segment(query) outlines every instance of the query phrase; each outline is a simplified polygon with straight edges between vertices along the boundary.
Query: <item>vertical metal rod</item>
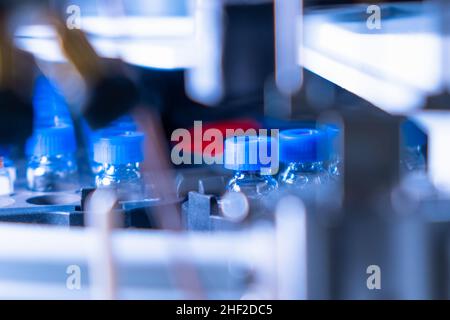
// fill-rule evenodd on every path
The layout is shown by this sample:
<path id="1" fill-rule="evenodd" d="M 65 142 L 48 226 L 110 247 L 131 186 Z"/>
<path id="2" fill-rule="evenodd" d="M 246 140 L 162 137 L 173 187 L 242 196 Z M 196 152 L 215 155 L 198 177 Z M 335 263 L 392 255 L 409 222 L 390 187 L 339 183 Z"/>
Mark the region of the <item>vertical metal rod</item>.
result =
<path id="1" fill-rule="evenodd" d="M 88 215 L 87 224 L 91 229 L 94 234 L 91 253 L 89 259 L 89 268 L 91 295 L 92 299 L 109 300 L 116 299 L 116 273 L 114 259 L 114 255 L 112 243 L 112 230 L 114 226 L 112 211 L 117 199 L 113 190 L 97 189 L 92 195 L 88 201 L 87 210 Z"/>
<path id="2" fill-rule="evenodd" d="M 288 196 L 280 200 L 276 211 L 276 250 L 278 286 L 278 299 L 291 299 L 302 300 L 307 299 L 307 258 L 306 215 L 305 208 L 301 200 L 294 196 Z"/>
<path id="3" fill-rule="evenodd" d="M 301 58 L 300 50 L 303 36 L 303 0 L 275 0 L 275 30 L 276 64 L 276 83 L 279 90 L 285 94 L 291 96 L 301 88 L 303 77 L 302 70 L 298 63 Z"/>

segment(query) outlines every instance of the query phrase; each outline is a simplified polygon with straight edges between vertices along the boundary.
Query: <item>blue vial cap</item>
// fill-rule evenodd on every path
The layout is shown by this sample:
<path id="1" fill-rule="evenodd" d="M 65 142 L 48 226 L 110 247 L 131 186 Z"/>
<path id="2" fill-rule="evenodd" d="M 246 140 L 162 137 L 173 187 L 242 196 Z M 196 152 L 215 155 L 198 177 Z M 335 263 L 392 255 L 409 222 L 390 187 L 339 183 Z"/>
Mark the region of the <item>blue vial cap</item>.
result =
<path id="1" fill-rule="evenodd" d="M 55 127 L 39 128 L 35 129 L 32 136 L 29 138 L 26 144 L 26 156 L 53 156 L 74 153 L 76 150 L 76 142 L 74 130 L 73 126 L 53 126 Z"/>
<path id="2" fill-rule="evenodd" d="M 100 163 L 106 163 L 116 165 L 141 162 L 144 158 L 143 151 L 144 134 L 136 132 L 109 132 L 108 135 L 99 136 L 94 145 L 94 161 Z"/>
<path id="3" fill-rule="evenodd" d="M 272 154 L 273 145 L 276 144 L 276 140 L 270 137 L 262 136 L 233 136 L 225 140 L 225 161 L 224 168 L 236 171 L 259 171 L 263 169 L 268 169 L 274 167 L 278 168 L 278 147 L 275 146 L 276 154 Z"/>
<path id="4" fill-rule="evenodd" d="M 112 122 L 107 128 L 122 131 L 137 131 L 137 126 L 130 114 L 125 114 Z"/>
<path id="5" fill-rule="evenodd" d="M 84 119 L 85 132 L 93 143 L 97 140 L 102 137 L 106 137 L 112 135 L 119 134 L 127 132 L 137 132 L 137 126 L 132 117 L 128 114 L 127 114 L 120 117 L 112 122 L 107 126 L 103 128 L 95 130 L 90 129 L 90 128 Z"/>
<path id="6" fill-rule="evenodd" d="M 118 122 L 114 121 L 116 122 L 111 123 L 111 125 L 104 128 L 92 131 L 91 130 L 90 136 L 91 134 L 91 140 L 95 142 L 97 140 L 102 137 L 105 137 L 113 135 L 118 135 L 129 132 L 131 133 L 133 132 L 137 132 L 137 127 L 135 123 L 131 122 Z"/>
<path id="7" fill-rule="evenodd" d="M 35 81 L 33 101 L 33 105 L 35 113 L 35 124 L 38 126 L 57 126 L 63 124 L 72 125 L 72 120 L 68 108 L 68 106 L 63 96 L 55 85 L 48 79 L 44 76 L 39 76 Z"/>
<path id="8" fill-rule="evenodd" d="M 405 147 L 412 147 L 425 146 L 427 143 L 427 136 L 414 122 L 410 120 L 405 120 L 401 125 L 401 134 L 402 142 Z"/>
<path id="9" fill-rule="evenodd" d="M 0 145 L 0 156 L 3 157 L 8 157 L 10 154 L 10 149 L 9 147 L 4 145 Z"/>
<path id="10" fill-rule="evenodd" d="M 285 163 L 300 162 L 314 162 L 326 160 L 326 152 L 324 152 L 324 147 L 327 139 L 327 135 L 323 130 L 313 129 L 289 129 L 281 132 L 279 138 L 280 142 L 280 161 Z"/>

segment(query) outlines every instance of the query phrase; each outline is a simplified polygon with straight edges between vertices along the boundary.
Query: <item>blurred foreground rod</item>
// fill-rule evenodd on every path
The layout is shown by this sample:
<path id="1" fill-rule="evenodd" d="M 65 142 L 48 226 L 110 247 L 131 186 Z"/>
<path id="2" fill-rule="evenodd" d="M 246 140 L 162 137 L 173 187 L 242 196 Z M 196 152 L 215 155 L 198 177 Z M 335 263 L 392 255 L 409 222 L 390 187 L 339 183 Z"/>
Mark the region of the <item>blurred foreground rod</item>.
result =
<path id="1" fill-rule="evenodd" d="M 90 93 L 84 115 L 92 127 L 97 128 L 105 125 L 125 112 L 130 111 L 138 105 L 139 96 L 137 87 L 126 74 L 124 66 L 119 62 L 115 62 L 100 58 L 92 47 L 83 31 L 76 29 L 68 29 L 60 17 L 50 13 L 50 20 L 56 29 L 62 50 L 68 60 L 75 68 L 84 80 Z M 104 226 L 111 225 L 107 222 L 108 210 L 98 210 L 101 204 L 109 203 L 110 208 L 114 205 L 108 197 L 101 199 L 105 195 L 97 190 L 92 199 L 90 215 L 94 220 L 92 226 L 98 231 L 101 255 L 93 258 L 91 262 L 95 275 L 92 280 L 98 281 L 99 297 L 115 298 L 115 277 L 114 256 L 109 243 L 110 229 Z M 151 144 L 147 144 L 144 166 L 150 173 L 161 174 L 159 178 L 159 189 L 165 198 L 174 197 L 168 159 L 161 156 L 164 152 L 164 147 L 157 143 L 165 140 L 159 125 L 144 108 L 138 108 L 133 113 L 137 115 L 136 120 L 140 124 L 140 128 L 146 135 Z M 181 263 L 175 258 L 171 264 L 180 289 L 192 298 L 200 298 L 202 291 L 194 268 L 185 261 Z M 168 210 L 157 213 L 162 229 L 181 229 L 178 213 L 174 205 Z M 177 251 L 177 246 L 169 247 L 169 251 Z M 101 275 L 101 269 L 106 270 L 105 275 Z M 149 180 L 149 184 L 155 183 Z"/>
<path id="2" fill-rule="evenodd" d="M 14 12 L 16 4 L 12 1 L 0 1 L 0 144 L 22 144 L 30 134 L 32 129 L 33 113 L 31 102 L 33 83 L 36 67 L 33 57 L 31 55 L 20 50 L 15 47 L 12 40 L 12 34 L 10 26 L 10 17 Z"/>
<path id="3" fill-rule="evenodd" d="M 275 24 L 275 41 L 276 63 L 276 83 L 279 90 L 284 94 L 290 96 L 294 95 L 301 88 L 303 77 L 302 70 L 299 65 L 299 61 L 302 57 L 300 51 L 302 47 L 303 27 L 303 0 L 274 0 Z"/>
<path id="4" fill-rule="evenodd" d="M 113 247 L 112 246 L 112 232 L 114 224 L 112 211 L 117 200 L 113 190 L 105 189 L 97 189 L 90 197 L 88 202 L 87 219 L 87 225 L 93 231 L 94 238 L 91 244 L 93 249 L 88 258 L 89 262 L 91 290 L 91 299 L 111 300 L 117 298 L 116 273 L 116 266 Z"/>
<path id="5" fill-rule="evenodd" d="M 132 114 L 138 126 L 139 130 L 145 134 L 146 138 L 144 149 L 145 154 L 142 168 L 145 173 L 143 176 L 144 184 L 149 186 L 157 184 L 158 193 L 156 196 L 164 202 L 165 200 L 173 201 L 176 197 L 174 173 L 170 166 L 170 161 L 166 155 L 167 146 L 165 144 L 165 138 L 158 115 L 145 106 L 141 106 L 136 108 Z M 205 298 L 198 274 L 196 268 L 188 260 L 176 258 L 180 252 L 186 252 L 175 244 L 167 247 L 167 251 L 173 255 L 173 260 L 169 267 L 176 284 L 183 293 L 190 299 L 200 299 Z M 166 230 L 170 230 L 183 232 L 179 209 L 176 204 L 170 203 L 152 208 L 156 213 L 155 218 L 157 227 Z"/>
<path id="6" fill-rule="evenodd" d="M 104 75 L 104 67 L 101 59 L 89 42 L 86 36 L 82 30 L 76 28 L 72 29 L 68 29 L 62 18 L 52 13 L 49 13 L 49 20 L 54 27 L 58 35 L 59 44 L 64 54 L 68 60 L 76 69 L 80 74 L 88 86 L 94 86 Z"/>
<path id="7" fill-rule="evenodd" d="M 120 60 L 114 59 L 106 59 L 99 56 L 89 41 L 86 35 L 81 29 L 73 28 L 69 29 L 65 23 L 63 17 L 59 15 L 54 11 L 49 10 L 47 14 L 47 18 L 56 31 L 61 49 L 68 61 L 75 69 L 84 81 L 87 89 L 87 94 L 86 101 L 81 108 L 81 112 L 92 128 L 96 129 L 104 127 L 117 118 L 133 109 L 139 103 L 139 91 L 137 86 L 128 74 L 126 67 Z"/>
<path id="8" fill-rule="evenodd" d="M 106 299 L 121 298 L 123 292 L 133 288 L 139 291 L 139 287 L 117 287 L 117 266 L 122 271 L 137 265 L 146 266 L 166 266 L 174 260 L 195 265 L 225 265 L 236 264 L 250 270 L 254 276 L 252 296 L 259 298 L 304 299 L 306 295 L 306 285 L 304 264 L 306 252 L 303 241 L 290 241 L 304 239 L 305 215 L 302 203 L 288 198 L 280 209 L 275 227 L 262 225 L 237 232 L 219 232 L 212 234 L 200 232 L 184 233 L 169 231 L 149 231 L 112 229 L 108 204 L 115 201 L 110 194 L 98 194 L 95 202 L 98 207 L 91 206 L 90 210 L 97 210 L 89 223 L 92 228 L 74 228 L 70 230 L 44 226 L 38 229 L 32 226 L 4 223 L 0 223 L 0 260 L 5 261 L 26 262 L 31 270 L 38 263 L 59 263 L 66 264 L 75 261 L 83 265 L 87 263 L 91 273 L 89 287 L 90 297 L 96 299 Z M 33 283 L 41 289 L 33 292 L 22 292 L 24 279 L 13 279 L 9 281 L 7 291 L 0 280 L 0 297 L 6 297 L 10 291 L 19 296 L 38 298 L 63 298 L 45 296 L 53 284 L 46 277 L 33 279 Z M 66 297 L 70 298 L 70 290 L 65 290 Z M 170 247 L 175 247 L 180 250 L 170 251 Z M 169 288 L 177 292 L 184 293 L 176 288 Z M 106 249 L 106 253 L 97 251 Z M 103 204 L 96 201 L 103 199 Z M 154 288 L 163 291 L 167 289 Z M 104 240 L 108 242 L 106 248 Z"/>

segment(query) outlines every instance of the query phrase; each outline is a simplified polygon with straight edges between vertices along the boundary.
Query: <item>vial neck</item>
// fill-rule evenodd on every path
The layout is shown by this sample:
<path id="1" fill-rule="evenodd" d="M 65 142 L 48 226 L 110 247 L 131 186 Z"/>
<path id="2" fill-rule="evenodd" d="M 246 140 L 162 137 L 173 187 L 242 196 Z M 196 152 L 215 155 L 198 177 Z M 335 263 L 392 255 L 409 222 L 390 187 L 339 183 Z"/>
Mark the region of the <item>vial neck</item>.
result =
<path id="1" fill-rule="evenodd" d="M 259 178 L 263 176 L 260 171 L 252 171 L 238 170 L 240 171 L 235 171 L 235 177 L 246 178 Z"/>
<path id="2" fill-rule="evenodd" d="M 69 161 L 74 162 L 74 158 L 75 158 L 73 154 L 60 154 L 56 155 L 35 155 L 31 156 L 30 160 L 36 162 L 38 162 L 44 164 L 48 163 L 49 164 L 55 162 L 65 161 Z"/>
<path id="3" fill-rule="evenodd" d="M 322 161 L 319 161 L 315 162 L 292 162 L 288 164 L 288 169 L 292 171 L 301 172 L 315 172 L 324 170 L 324 165 Z"/>
<path id="4" fill-rule="evenodd" d="M 125 198 L 129 199 L 130 197 L 139 196 L 141 191 L 140 186 L 141 179 L 141 175 L 139 169 L 138 163 L 118 164 L 113 164 L 103 163 L 102 168 L 95 178 L 97 187 L 112 187 L 116 188 L 121 189 L 122 185 L 127 187 L 121 191 L 126 192 L 120 195 L 121 198 Z"/>
<path id="5" fill-rule="evenodd" d="M 70 154 L 65 154 L 47 155 L 32 155 L 31 158 L 36 159 L 42 159 L 44 158 L 49 159 L 55 159 L 64 158 L 73 157 L 73 154 L 72 154 L 68 153 Z"/>
<path id="6" fill-rule="evenodd" d="M 111 174 L 117 172 L 131 171 L 133 170 L 138 171 L 139 169 L 139 163 L 116 164 L 102 163 L 102 167 L 105 173 Z"/>

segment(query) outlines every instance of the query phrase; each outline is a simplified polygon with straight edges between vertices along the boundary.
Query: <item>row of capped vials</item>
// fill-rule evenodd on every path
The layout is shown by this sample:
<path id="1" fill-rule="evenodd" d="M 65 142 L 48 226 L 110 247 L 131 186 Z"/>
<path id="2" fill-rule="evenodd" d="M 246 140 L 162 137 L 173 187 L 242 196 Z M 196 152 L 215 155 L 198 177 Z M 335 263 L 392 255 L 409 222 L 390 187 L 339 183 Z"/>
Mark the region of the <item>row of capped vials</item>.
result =
<path id="1" fill-rule="evenodd" d="M 334 125 L 323 125 L 316 128 L 300 128 L 281 131 L 275 147 L 277 157 L 270 153 L 274 142 L 273 138 L 260 136 L 231 137 L 225 140 L 225 168 L 236 172 L 227 187 L 228 191 L 239 191 L 251 198 L 258 198 L 281 186 L 294 189 L 303 189 L 309 186 L 325 184 L 338 180 L 340 175 L 340 129 Z M 43 76 L 39 76 L 36 81 L 33 105 L 35 110 L 34 132 L 26 144 L 25 152 L 28 159 L 26 173 L 27 187 L 33 191 L 43 192 L 79 189 L 76 152 L 77 146 L 72 118 L 64 98 L 53 84 Z M 126 116 L 119 119 L 106 128 L 92 132 L 86 123 L 82 121 L 83 135 L 92 172 L 95 176 L 96 187 L 116 187 L 120 185 L 130 194 L 140 194 L 141 184 L 140 162 L 144 159 L 143 148 L 144 135 L 138 132 L 136 126 L 131 117 Z M 402 165 L 409 170 L 424 169 L 425 163 L 426 137 L 412 133 L 410 122 L 406 122 L 402 127 L 404 134 Z M 13 163 L 8 157 L 8 146 L 0 146 L 0 195 L 8 195 L 14 193 L 14 183 L 17 174 Z M 266 156 L 277 161 L 261 161 L 262 148 L 266 150 Z M 278 173 L 278 180 L 273 174 Z M 279 161 L 282 168 L 279 172 Z"/>
<path id="2" fill-rule="evenodd" d="M 257 199 L 270 193 L 279 188 L 284 188 L 292 191 L 305 189 L 337 181 L 340 175 L 339 130 L 335 125 L 325 125 L 317 129 L 300 128 L 281 131 L 278 137 L 256 136 L 228 137 L 225 142 L 225 168 L 235 171 L 234 175 L 227 185 L 227 191 L 241 192 L 251 199 Z"/>
<path id="3" fill-rule="evenodd" d="M 27 158 L 26 171 L 26 181 L 28 189 L 32 191 L 44 192 L 78 190 L 80 183 L 77 161 L 77 141 L 74 127 L 70 113 L 63 97 L 50 81 L 42 76 L 36 80 L 33 104 L 34 108 L 34 132 L 25 145 L 25 154 Z M 95 183 L 97 187 L 113 187 L 122 185 L 129 189 L 140 185 L 141 174 L 139 168 L 139 164 L 143 159 L 143 147 L 144 135 L 137 131 L 136 125 L 130 116 L 126 115 L 120 118 L 104 129 L 93 131 L 83 120 L 82 125 L 82 136 L 87 147 L 89 162 L 92 172 L 95 176 Z M 0 195 L 10 195 L 14 193 L 14 185 L 16 181 L 17 171 L 14 163 L 9 156 L 10 146 L 0 146 Z"/>
<path id="4" fill-rule="evenodd" d="M 278 138 L 262 136 L 230 137 L 225 142 L 225 168 L 235 171 L 233 178 L 229 181 L 227 187 L 228 191 L 242 192 L 250 199 L 256 199 L 266 195 L 277 189 L 283 189 L 292 192 L 316 189 L 322 185 L 330 185 L 339 181 L 342 170 L 341 130 L 337 125 L 330 124 L 326 125 L 320 125 L 315 128 L 304 128 L 290 129 L 281 131 Z M 421 175 L 426 171 L 426 151 L 427 140 L 425 135 L 417 129 L 413 123 L 407 120 L 400 127 L 401 132 L 400 169 L 406 174 L 415 173 Z M 266 155 L 271 160 L 263 159 Z M 271 148 L 275 142 L 275 148 Z M 273 156 L 276 151 L 277 156 Z"/>

